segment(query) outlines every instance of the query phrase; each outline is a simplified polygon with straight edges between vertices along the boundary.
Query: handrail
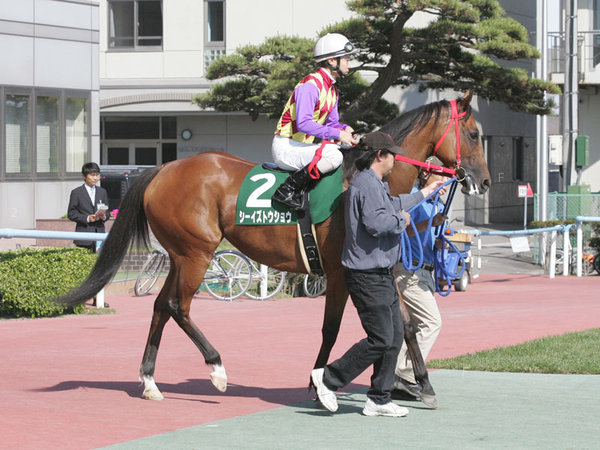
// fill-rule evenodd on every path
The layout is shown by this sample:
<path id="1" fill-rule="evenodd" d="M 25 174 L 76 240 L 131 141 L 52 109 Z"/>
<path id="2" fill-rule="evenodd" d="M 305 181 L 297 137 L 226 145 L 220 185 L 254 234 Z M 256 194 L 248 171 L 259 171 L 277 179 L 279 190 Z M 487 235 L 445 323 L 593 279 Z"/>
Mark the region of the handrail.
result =
<path id="1" fill-rule="evenodd" d="M 86 241 L 104 241 L 109 234 L 107 233 L 73 232 L 43 230 L 39 230 L 2 228 L 0 231 L 0 238 L 26 238 L 49 239 L 79 240 Z"/>
<path id="2" fill-rule="evenodd" d="M 501 236 L 524 235 L 544 233 L 551 232 L 550 260 L 548 270 L 550 279 L 555 277 L 556 247 L 556 236 L 558 231 L 563 231 L 563 276 L 568 275 L 568 263 L 570 256 L 568 242 L 568 237 L 572 224 L 566 225 L 557 225 L 553 227 L 549 227 L 525 230 L 488 231 L 476 229 L 467 230 L 463 229 L 456 231 L 467 234 L 471 234 L 479 238 L 477 245 L 478 250 L 481 250 L 481 236 L 485 235 L 496 236 Z M 478 261 L 478 268 L 480 268 L 481 261 Z"/>

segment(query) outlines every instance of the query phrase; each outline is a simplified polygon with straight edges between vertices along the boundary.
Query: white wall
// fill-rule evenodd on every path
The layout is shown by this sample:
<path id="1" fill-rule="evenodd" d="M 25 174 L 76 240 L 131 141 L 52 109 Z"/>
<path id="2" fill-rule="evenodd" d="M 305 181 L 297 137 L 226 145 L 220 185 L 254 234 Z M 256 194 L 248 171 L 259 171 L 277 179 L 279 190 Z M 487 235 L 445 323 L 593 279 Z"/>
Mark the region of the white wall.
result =
<path id="1" fill-rule="evenodd" d="M 0 84 L 42 88 L 73 89 L 91 92 L 91 140 L 92 160 L 99 160 L 99 104 L 98 95 L 99 87 L 98 64 L 99 9 L 97 1 L 35 0 L 0 0 L 0 17 L 3 22 L 0 34 Z M 35 228 L 35 219 L 54 219 L 63 216 L 66 212 L 70 190 L 83 182 L 79 179 L 37 182 L 27 181 L 0 181 L 0 227 L 21 228 Z"/>
<path id="2" fill-rule="evenodd" d="M 580 91 L 579 100 L 579 135 L 588 135 L 590 144 L 589 153 L 589 165 L 582 170 L 581 183 L 590 185 L 591 192 L 600 192 L 600 129 L 598 125 L 598 120 L 600 109 L 600 95 L 596 93 L 595 89 Z"/>
<path id="3" fill-rule="evenodd" d="M 204 76 L 204 0 L 171 0 L 163 2 L 163 31 L 164 41 L 162 51 L 146 51 L 130 52 L 112 51 L 107 49 L 108 16 L 106 0 L 101 0 L 100 5 L 100 25 L 103 32 L 100 44 L 100 78 L 105 79 L 200 78 Z M 226 0 L 226 52 L 231 53 L 242 45 L 262 43 L 266 37 L 278 35 L 296 35 L 315 39 L 318 33 L 324 26 L 351 16 L 345 5 L 345 0 L 328 0 L 325 14 L 314 13 L 323 8 L 323 2 L 316 0 L 255 0 L 251 2 L 244 0 Z"/>
<path id="4" fill-rule="evenodd" d="M 271 144 L 276 123 L 263 116 L 254 121 L 247 115 L 203 115 L 199 116 L 184 116 L 178 118 L 178 158 L 183 158 L 202 152 L 215 150 L 230 153 L 256 163 L 272 160 L 271 153 Z M 182 129 L 189 129 L 193 135 L 189 141 L 184 141 L 180 138 Z"/>

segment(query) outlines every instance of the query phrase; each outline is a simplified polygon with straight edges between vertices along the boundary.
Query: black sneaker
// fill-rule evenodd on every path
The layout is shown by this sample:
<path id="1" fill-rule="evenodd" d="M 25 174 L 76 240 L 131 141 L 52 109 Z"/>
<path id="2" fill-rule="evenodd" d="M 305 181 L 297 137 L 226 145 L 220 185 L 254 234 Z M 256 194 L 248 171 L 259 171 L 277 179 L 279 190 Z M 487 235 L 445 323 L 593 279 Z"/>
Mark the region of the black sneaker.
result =
<path id="1" fill-rule="evenodd" d="M 418 399 L 420 395 L 422 388 L 418 383 L 411 383 L 399 377 L 396 377 L 393 386 L 395 390 L 401 391 L 406 393 Z"/>

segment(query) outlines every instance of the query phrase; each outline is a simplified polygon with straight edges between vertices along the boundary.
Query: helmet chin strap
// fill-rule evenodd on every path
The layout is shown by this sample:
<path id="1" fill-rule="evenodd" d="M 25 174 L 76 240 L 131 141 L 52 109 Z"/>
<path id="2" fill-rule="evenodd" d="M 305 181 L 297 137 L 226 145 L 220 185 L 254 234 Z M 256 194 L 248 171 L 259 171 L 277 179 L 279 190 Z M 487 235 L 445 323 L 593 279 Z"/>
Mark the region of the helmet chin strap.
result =
<path id="1" fill-rule="evenodd" d="M 329 62 L 328 60 L 326 63 L 326 67 L 330 69 L 332 71 L 337 73 L 340 77 L 340 78 L 344 78 L 346 75 L 340 70 L 341 56 L 336 58 L 337 64 L 337 66 L 332 66 Z"/>

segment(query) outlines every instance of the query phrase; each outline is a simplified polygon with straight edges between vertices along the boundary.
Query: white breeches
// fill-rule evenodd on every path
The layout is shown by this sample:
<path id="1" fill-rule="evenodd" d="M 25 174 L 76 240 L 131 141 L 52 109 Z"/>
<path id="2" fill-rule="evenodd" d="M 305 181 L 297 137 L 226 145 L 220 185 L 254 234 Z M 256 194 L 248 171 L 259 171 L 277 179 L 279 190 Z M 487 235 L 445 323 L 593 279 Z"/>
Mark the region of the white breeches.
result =
<path id="1" fill-rule="evenodd" d="M 275 135 L 272 144 L 272 154 L 274 162 L 280 167 L 287 170 L 298 170 L 308 165 L 313 159 L 317 150 L 321 144 L 308 144 L 299 142 L 288 138 Z M 317 164 L 318 170 L 322 173 L 327 173 L 337 168 L 342 164 L 343 156 L 341 152 L 336 144 L 326 144 L 322 151 L 322 157 Z"/>

